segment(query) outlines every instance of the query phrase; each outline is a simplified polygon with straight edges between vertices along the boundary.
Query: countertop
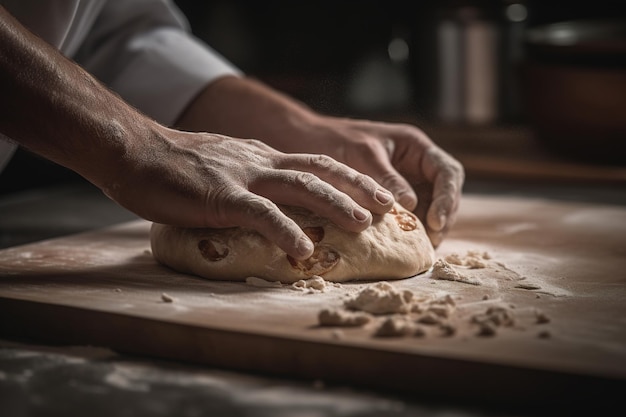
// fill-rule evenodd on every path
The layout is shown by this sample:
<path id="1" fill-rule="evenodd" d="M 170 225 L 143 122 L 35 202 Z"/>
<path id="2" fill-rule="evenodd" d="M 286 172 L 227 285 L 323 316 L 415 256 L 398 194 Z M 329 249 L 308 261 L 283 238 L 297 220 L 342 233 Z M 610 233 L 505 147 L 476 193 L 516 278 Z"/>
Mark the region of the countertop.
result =
<path id="1" fill-rule="evenodd" d="M 547 410 L 522 410 L 486 408 L 478 404 L 466 404 L 433 402 L 426 398 L 408 398 L 390 393 L 367 391 L 347 386 L 329 386 L 322 381 L 283 379 L 118 353 L 102 347 L 41 345 L 32 340 L 10 340 L 0 335 L 0 416 L 71 415 L 186 416 L 206 415 L 227 416 L 431 416 L 535 415 L 550 414 Z M 7 194 L 0 198 L 0 246 L 6 247 L 79 232 L 132 220 L 138 218 L 112 202 L 91 185 L 83 181 L 73 181 L 59 185 Z M 469 178 L 465 188 L 466 194 L 482 194 L 545 197 L 560 200 L 600 203 L 625 206 L 626 198 L 622 184 L 606 183 L 582 184 L 570 182 L 547 183 L 475 180 Z"/>

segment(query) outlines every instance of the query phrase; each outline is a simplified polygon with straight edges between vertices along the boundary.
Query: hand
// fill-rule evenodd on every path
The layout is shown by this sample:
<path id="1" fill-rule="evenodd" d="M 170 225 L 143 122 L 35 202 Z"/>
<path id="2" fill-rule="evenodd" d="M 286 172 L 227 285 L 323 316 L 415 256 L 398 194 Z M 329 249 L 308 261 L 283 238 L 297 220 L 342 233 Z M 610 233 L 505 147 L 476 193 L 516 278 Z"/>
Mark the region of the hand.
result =
<path id="1" fill-rule="evenodd" d="M 258 141 L 235 139 L 225 136 L 202 133 L 191 133 L 161 128 L 152 140 L 139 141 L 118 172 L 123 172 L 125 176 L 102 188 L 112 199 L 141 216 L 152 221 L 190 227 L 226 227 L 239 226 L 256 230 L 275 243 L 287 253 L 298 259 L 308 258 L 313 253 L 313 244 L 299 227 L 279 210 L 275 203 L 305 207 L 351 231 L 360 232 L 372 223 L 371 212 L 382 214 L 390 210 L 394 202 L 392 195 L 377 184 L 373 179 L 326 156 L 301 154 L 284 154 Z"/>
<path id="2" fill-rule="evenodd" d="M 325 154 L 371 177 L 386 189 L 392 191 L 397 201 L 410 210 L 415 211 L 425 225 L 433 245 L 438 246 L 455 221 L 464 180 L 464 172 L 460 163 L 433 143 L 422 131 L 411 125 L 382 123 L 321 116 L 302 104 L 250 78 L 225 77 L 209 85 L 189 107 L 177 123 L 186 130 L 219 132 L 233 136 L 257 138 L 282 151 L 291 153 L 298 152 Z"/>
<path id="3" fill-rule="evenodd" d="M 425 225 L 428 234 L 434 246 L 437 247 L 454 223 L 459 206 L 464 178 L 464 169 L 458 161 L 438 147 L 419 129 L 411 125 L 322 117 L 310 131 L 310 135 L 315 136 L 310 142 L 322 147 L 327 154 L 355 169 L 370 176 L 381 185 L 393 193 L 396 200 L 407 209 L 415 212 Z"/>

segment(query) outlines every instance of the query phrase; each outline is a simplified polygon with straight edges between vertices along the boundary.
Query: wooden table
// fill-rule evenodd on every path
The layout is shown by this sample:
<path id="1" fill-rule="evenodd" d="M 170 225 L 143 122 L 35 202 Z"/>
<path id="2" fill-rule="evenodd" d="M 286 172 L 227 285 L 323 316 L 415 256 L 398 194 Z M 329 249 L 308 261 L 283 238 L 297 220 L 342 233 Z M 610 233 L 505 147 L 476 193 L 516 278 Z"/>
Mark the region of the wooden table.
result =
<path id="1" fill-rule="evenodd" d="M 455 231 L 437 251 L 439 256 L 476 250 L 491 254 L 490 267 L 466 272 L 482 280 L 481 286 L 432 279 L 429 273 L 393 283 L 396 287 L 422 294 L 452 294 L 458 303 L 454 319 L 457 334 L 444 338 L 433 331 L 427 337 L 375 338 L 373 327 L 340 330 L 317 327 L 317 311 L 326 306 L 341 306 L 343 300 L 370 283 L 347 284 L 311 294 L 288 287 L 261 288 L 239 283 L 212 282 L 174 272 L 156 263 L 149 252 L 148 222 L 134 221 L 109 228 L 11 248 L 0 251 L 0 308 L 3 312 L 2 333 L 50 341 L 105 346 L 123 351 L 214 365 L 219 367 L 349 383 L 384 390 L 484 402 L 571 404 L 610 399 L 626 385 L 626 210 L 622 207 L 554 202 L 549 200 L 466 196 Z M 517 317 L 515 326 L 500 328 L 494 337 L 478 337 L 470 319 L 493 305 L 506 306 Z M 550 318 L 550 323 L 536 324 L 536 310 Z M 160 297 L 165 292 L 176 300 L 166 304 Z"/>

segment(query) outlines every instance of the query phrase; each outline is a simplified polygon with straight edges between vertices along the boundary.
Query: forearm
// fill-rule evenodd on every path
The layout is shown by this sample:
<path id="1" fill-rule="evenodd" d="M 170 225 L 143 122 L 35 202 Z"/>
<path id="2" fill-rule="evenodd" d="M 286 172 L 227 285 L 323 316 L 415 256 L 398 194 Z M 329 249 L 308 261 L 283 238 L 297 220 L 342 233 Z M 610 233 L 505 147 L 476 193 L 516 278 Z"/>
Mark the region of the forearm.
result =
<path id="1" fill-rule="evenodd" d="M 234 77 L 224 77 L 208 85 L 187 108 L 175 125 L 184 130 L 214 132 L 238 137 L 258 139 L 283 152 L 299 152 L 312 151 L 303 139 L 316 124 L 320 117 L 301 103 L 250 78 Z"/>
<path id="2" fill-rule="evenodd" d="M 0 6 L 0 89 L 3 93 L 3 98 L 0 102 L 0 131 L 31 151 L 76 171 L 90 180 L 102 182 L 103 173 L 111 170 L 111 163 L 127 153 L 134 137 L 147 134 L 146 130 L 156 125 L 124 102 L 77 65 L 27 30 Z M 106 184 L 99 183 L 101 187 L 106 188 Z"/>

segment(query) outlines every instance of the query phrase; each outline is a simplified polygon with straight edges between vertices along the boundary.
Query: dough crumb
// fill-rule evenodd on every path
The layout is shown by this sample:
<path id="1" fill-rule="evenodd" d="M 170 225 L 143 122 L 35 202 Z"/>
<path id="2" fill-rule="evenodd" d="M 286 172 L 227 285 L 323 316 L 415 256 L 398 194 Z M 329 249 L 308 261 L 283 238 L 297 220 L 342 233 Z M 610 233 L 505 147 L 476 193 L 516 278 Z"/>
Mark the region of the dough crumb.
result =
<path id="1" fill-rule="evenodd" d="M 490 329 L 484 329 L 484 327 L 494 328 L 499 327 L 511 327 L 516 323 L 513 315 L 507 308 L 495 306 L 487 309 L 485 313 L 473 315 L 470 321 L 480 326 L 479 335 L 483 336 L 487 335 L 490 336 L 494 334 L 487 334 L 492 332 Z"/>
<path id="2" fill-rule="evenodd" d="M 533 284 L 519 284 L 515 286 L 515 288 L 527 290 L 537 290 L 541 289 L 541 287 L 537 285 Z"/>
<path id="3" fill-rule="evenodd" d="M 331 326 L 354 327 L 361 326 L 371 321 L 371 317 L 369 314 L 362 312 L 353 312 L 335 309 L 322 309 L 318 315 L 318 321 L 321 326 Z"/>
<path id="4" fill-rule="evenodd" d="M 463 256 L 457 253 L 452 253 L 444 257 L 444 260 L 450 264 L 467 267 L 471 269 L 478 269 L 487 267 L 485 260 L 491 259 L 491 256 L 486 252 L 481 252 L 477 250 L 470 250 Z"/>
<path id="5" fill-rule="evenodd" d="M 441 324 L 442 321 L 440 317 L 433 313 L 429 312 L 417 319 L 417 322 L 422 324 L 429 325 L 437 325 Z"/>
<path id="6" fill-rule="evenodd" d="M 479 330 L 477 334 L 477 336 L 484 337 L 491 337 L 496 335 L 497 333 L 496 327 L 492 324 L 488 323 L 481 323 L 479 326 Z"/>
<path id="7" fill-rule="evenodd" d="M 375 332 L 374 337 L 398 337 L 407 336 L 414 333 L 416 330 L 416 326 L 408 320 L 407 320 L 405 316 L 392 316 L 385 319 Z"/>
<path id="8" fill-rule="evenodd" d="M 161 296 L 161 300 L 166 303 L 170 303 L 174 302 L 174 298 L 169 295 L 165 293 L 162 293 Z"/>
<path id="9" fill-rule="evenodd" d="M 458 265 L 461 266 L 463 265 L 463 261 L 458 253 L 452 253 L 444 257 L 444 260 L 450 264 Z"/>
<path id="10" fill-rule="evenodd" d="M 115 288 L 114 291 L 115 292 L 120 293 L 123 291 L 119 288 Z"/>
<path id="11" fill-rule="evenodd" d="M 405 314 L 410 312 L 412 307 L 411 302 L 413 299 L 413 293 L 407 290 L 403 291 L 397 291 L 389 282 L 382 281 L 367 287 L 354 297 L 345 301 L 345 306 L 349 309 L 367 312 L 375 315 L 400 313 Z"/>
<path id="12" fill-rule="evenodd" d="M 535 313 L 536 321 L 537 324 L 545 324 L 550 322 L 550 318 L 544 313 L 540 311 L 536 311 Z"/>
<path id="13" fill-rule="evenodd" d="M 454 310 L 454 307 L 453 307 L 449 305 L 433 305 L 429 307 L 427 311 L 441 318 L 449 318 Z"/>
<path id="14" fill-rule="evenodd" d="M 547 339 L 552 337 L 551 333 L 545 329 L 537 334 L 537 337 L 541 339 Z"/>
<path id="15" fill-rule="evenodd" d="M 444 280 L 453 281 L 475 285 L 481 285 L 480 281 L 470 278 L 461 274 L 456 270 L 445 260 L 440 258 L 434 263 L 431 277 L 436 280 Z"/>
<path id="16" fill-rule="evenodd" d="M 245 281 L 247 285 L 253 286 L 256 287 L 282 287 L 281 283 L 277 281 L 269 281 L 256 277 L 247 277 Z"/>
<path id="17" fill-rule="evenodd" d="M 324 292 L 326 288 L 326 281 L 321 277 L 315 275 L 310 278 L 305 280 L 300 280 L 292 284 L 293 288 L 301 290 L 308 289 L 310 293 L 315 291 L 310 290 L 316 290 L 322 292 Z"/>
<path id="18" fill-rule="evenodd" d="M 455 335 L 456 333 L 456 327 L 446 323 L 439 325 L 439 328 L 441 332 L 441 336 L 446 337 L 451 337 Z"/>
<path id="19" fill-rule="evenodd" d="M 340 340 L 344 339 L 345 335 L 344 332 L 338 329 L 333 329 L 333 330 L 331 333 L 331 337 L 336 340 Z"/>

